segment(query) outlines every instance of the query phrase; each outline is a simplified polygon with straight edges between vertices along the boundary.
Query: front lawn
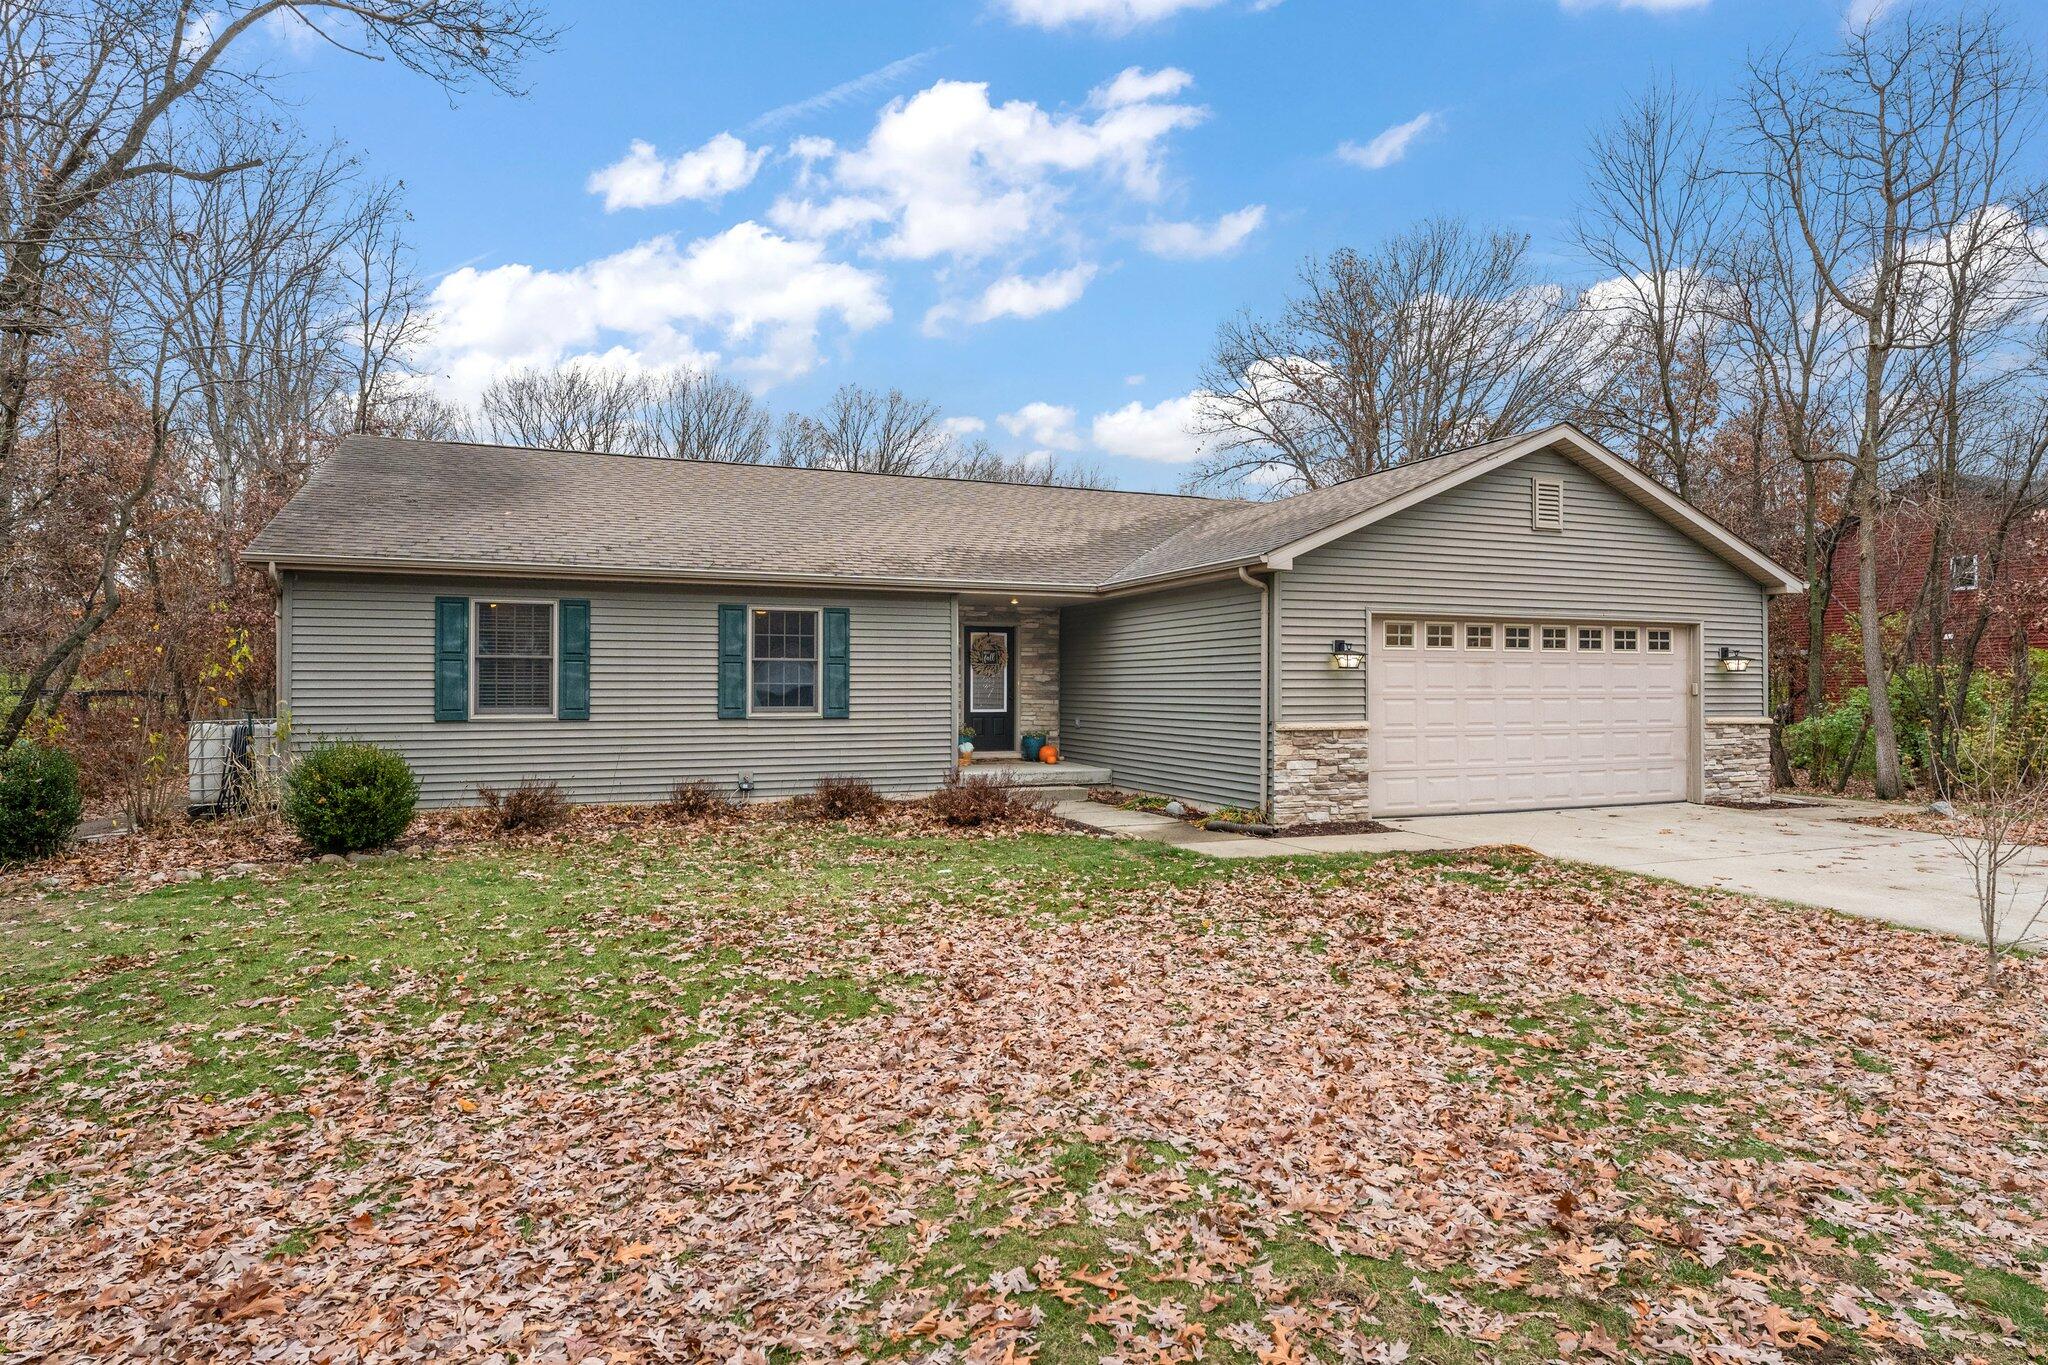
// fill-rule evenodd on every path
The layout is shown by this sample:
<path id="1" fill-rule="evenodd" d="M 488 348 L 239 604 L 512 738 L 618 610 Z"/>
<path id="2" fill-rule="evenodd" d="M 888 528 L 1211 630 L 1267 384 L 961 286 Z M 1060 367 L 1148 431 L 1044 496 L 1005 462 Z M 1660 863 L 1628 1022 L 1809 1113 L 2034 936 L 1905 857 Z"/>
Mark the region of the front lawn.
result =
<path id="1" fill-rule="evenodd" d="M 1500 853 L 1230 864 L 1151 845 L 1052 835 L 970 838 L 753 820 L 689 831 L 647 826 L 584 841 L 516 843 L 164 886 L 0 901 L 0 1358 L 777 1361 L 828 1359 L 1524 1361 L 1570 1355 L 1741 1360 L 2040 1360 L 2048 1339 L 2048 972 L 2024 962 L 2007 1001 L 1980 995 L 1972 950 L 1933 937 Z"/>

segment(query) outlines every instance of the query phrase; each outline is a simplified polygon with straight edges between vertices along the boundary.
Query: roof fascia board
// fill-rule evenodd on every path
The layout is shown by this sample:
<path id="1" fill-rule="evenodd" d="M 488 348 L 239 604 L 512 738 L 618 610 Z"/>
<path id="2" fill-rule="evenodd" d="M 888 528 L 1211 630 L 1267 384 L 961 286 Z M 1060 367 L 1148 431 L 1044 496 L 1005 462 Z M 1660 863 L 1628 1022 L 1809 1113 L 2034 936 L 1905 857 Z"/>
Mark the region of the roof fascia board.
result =
<path id="1" fill-rule="evenodd" d="M 1805 583 L 1576 429 L 1562 424 L 1532 435 L 1487 458 L 1462 467 L 1385 502 L 1280 547 L 1265 556 L 1265 562 L 1277 570 L 1291 569 L 1298 557 L 1536 452 L 1561 447 L 1582 463 L 1591 465 L 1624 486 L 1668 521 L 1735 564 L 1774 593 L 1804 592 Z"/>

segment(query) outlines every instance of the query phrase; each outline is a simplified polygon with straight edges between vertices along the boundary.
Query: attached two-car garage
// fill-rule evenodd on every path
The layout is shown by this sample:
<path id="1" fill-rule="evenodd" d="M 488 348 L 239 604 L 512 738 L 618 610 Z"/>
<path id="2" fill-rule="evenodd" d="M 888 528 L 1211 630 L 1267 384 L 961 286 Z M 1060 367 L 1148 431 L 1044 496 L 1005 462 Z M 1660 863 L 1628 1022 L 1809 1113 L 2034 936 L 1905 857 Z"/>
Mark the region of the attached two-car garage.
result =
<path id="1" fill-rule="evenodd" d="M 1373 622 L 1367 662 L 1372 728 L 1372 813 L 1386 816 L 1683 801 L 1694 797 L 1697 658 L 1692 630 L 1674 623 L 1545 621 L 1505 616 L 1385 617 Z"/>

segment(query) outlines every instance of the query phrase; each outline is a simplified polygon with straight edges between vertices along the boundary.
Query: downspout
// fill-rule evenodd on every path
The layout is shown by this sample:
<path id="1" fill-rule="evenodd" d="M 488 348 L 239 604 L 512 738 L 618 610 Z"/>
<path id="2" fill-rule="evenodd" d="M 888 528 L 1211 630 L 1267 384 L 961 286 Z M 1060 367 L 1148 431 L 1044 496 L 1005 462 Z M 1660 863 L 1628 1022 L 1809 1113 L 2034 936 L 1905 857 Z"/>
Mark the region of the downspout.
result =
<path id="1" fill-rule="evenodd" d="M 271 560 L 266 566 L 267 576 L 274 593 L 273 614 L 273 700 L 271 709 L 274 721 L 287 705 L 285 666 L 285 628 L 282 578 L 276 562 Z"/>
<path id="2" fill-rule="evenodd" d="M 1259 713 L 1262 725 L 1260 775 L 1260 808 L 1262 813 L 1269 811 L 1271 806 L 1270 791 L 1272 767 L 1273 720 L 1269 712 L 1269 674 L 1272 649 L 1270 618 L 1271 590 L 1268 584 L 1253 577 L 1243 565 L 1237 568 L 1237 577 L 1260 593 L 1259 672 Z"/>

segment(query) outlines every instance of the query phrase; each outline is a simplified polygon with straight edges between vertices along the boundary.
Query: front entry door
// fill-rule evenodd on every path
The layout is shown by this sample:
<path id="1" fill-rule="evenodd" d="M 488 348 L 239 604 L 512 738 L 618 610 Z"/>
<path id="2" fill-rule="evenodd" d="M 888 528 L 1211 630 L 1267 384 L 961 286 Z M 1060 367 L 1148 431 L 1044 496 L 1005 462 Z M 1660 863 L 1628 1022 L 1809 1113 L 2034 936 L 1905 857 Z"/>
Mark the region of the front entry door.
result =
<path id="1" fill-rule="evenodd" d="M 964 685 L 963 722 L 974 731 L 974 748 L 983 753 L 1016 749 L 1014 629 L 1005 627 L 969 627 L 963 631 Z"/>

